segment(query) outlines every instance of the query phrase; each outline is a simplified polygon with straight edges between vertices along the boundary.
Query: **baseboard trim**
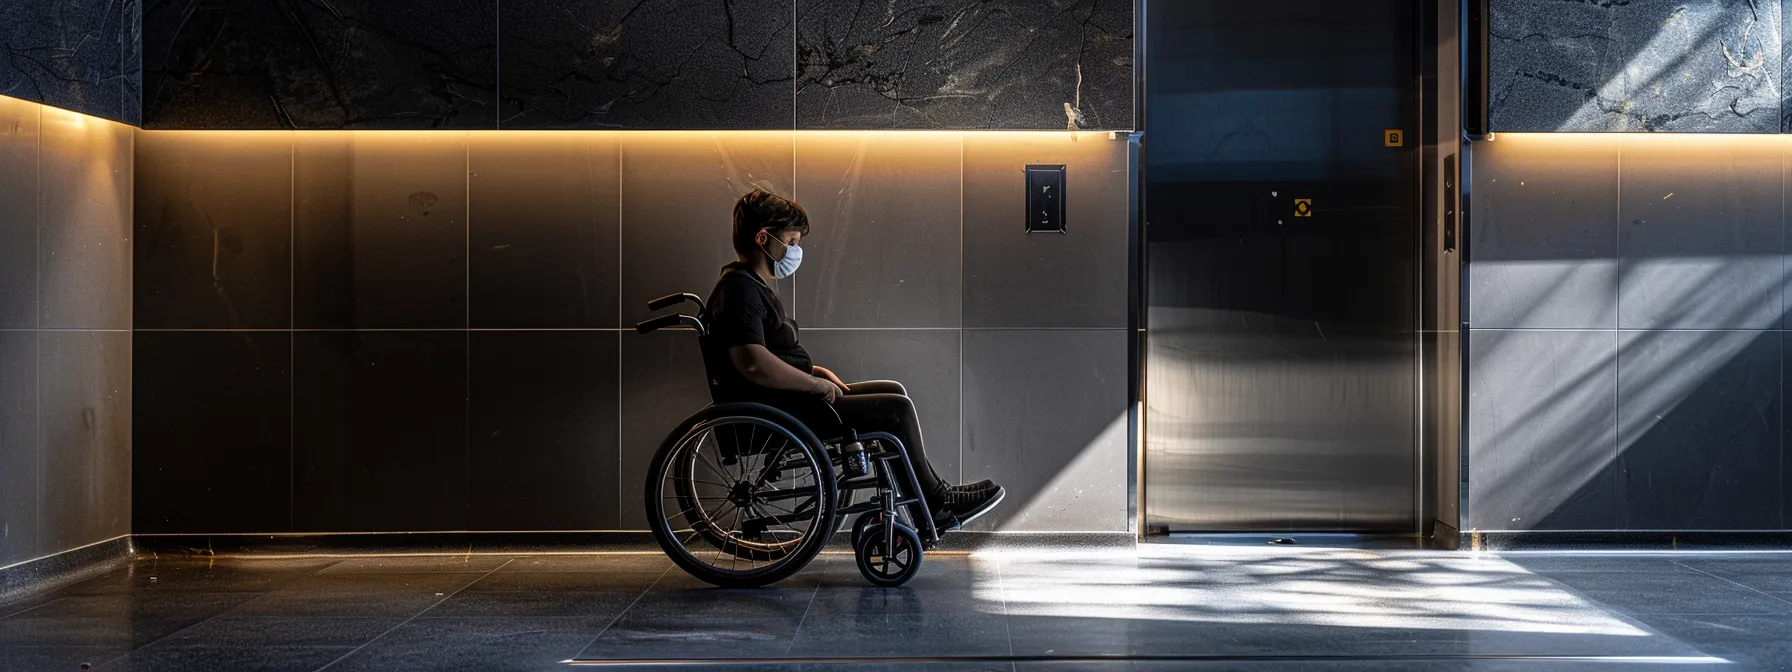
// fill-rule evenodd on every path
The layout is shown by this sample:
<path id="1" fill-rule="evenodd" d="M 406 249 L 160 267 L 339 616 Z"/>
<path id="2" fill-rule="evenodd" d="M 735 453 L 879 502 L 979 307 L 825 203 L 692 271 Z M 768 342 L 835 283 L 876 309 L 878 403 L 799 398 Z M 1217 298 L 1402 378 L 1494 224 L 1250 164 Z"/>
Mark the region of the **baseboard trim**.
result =
<path id="1" fill-rule="evenodd" d="M 132 537 L 126 535 L 0 568 L 0 604 L 8 603 L 31 594 L 37 594 L 91 578 L 110 570 L 125 562 L 133 554 Z"/>
<path id="2" fill-rule="evenodd" d="M 1459 534 L 1459 548 L 1471 550 L 1504 551 L 1544 550 L 1551 551 L 1703 551 L 1724 550 L 1741 551 L 1792 550 L 1792 531 L 1780 530 L 1758 531 L 1608 531 L 1588 530 L 1566 531 L 1485 531 L 1469 530 Z"/>
<path id="3" fill-rule="evenodd" d="M 181 555 L 251 555 L 261 557 L 289 557 L 313 555 L 403 555 L 658 553 L 662 552 L 648 531 L 599 531 L 595 532 L 448 532 L 358 533 L 220 534 L 152 534 L 133 537 L 139 552 Z M 1066 552 L 1133 548 L 1134 536 L 1125 532 L 1031 533 L 958 531 L 944 535 L 936 550 L 940 552 Z M 825 550 L 851 552 L 848 534 L 838 532 Z"/>

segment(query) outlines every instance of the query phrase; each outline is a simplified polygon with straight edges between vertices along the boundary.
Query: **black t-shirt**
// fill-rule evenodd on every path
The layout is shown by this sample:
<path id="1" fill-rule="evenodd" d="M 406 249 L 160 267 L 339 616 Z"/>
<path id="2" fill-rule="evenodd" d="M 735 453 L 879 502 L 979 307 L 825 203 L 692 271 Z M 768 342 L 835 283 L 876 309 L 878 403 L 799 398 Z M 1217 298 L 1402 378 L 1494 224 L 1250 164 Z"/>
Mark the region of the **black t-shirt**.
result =
<path id="1" fill-rule="evenodd" d="M 798 341 L 798 326 L 786 313 L 777 295 L 755 274 L 737 262 L 726 265 L 706 305 L 708 336 L 702 339 L 703 356 L 719 397 L 759 399 L 776 392 L 747 381 L 733 365 L 727 351 L 733 347 L 752 344 L 761 345 L 782 361 L 804 372 L 813 370 L 810 356 Z"/>

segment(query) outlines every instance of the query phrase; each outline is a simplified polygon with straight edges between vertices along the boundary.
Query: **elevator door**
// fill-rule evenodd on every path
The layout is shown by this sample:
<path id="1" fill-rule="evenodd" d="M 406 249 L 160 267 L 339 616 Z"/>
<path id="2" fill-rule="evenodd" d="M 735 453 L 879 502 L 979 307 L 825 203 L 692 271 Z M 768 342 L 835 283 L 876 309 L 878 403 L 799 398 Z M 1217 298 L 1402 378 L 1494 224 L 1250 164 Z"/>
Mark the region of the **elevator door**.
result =
<path id="1" fill-rule="evenodd" d="M 1277 0 L 1155 0 L 1146 4 L 1145 218 L 1147 250 L 1145 524 L 1148 531 L 1414 532 L 1417 515 L 1416 294 L 1418 162 L 1417 8 L 1413 0 Z"/>

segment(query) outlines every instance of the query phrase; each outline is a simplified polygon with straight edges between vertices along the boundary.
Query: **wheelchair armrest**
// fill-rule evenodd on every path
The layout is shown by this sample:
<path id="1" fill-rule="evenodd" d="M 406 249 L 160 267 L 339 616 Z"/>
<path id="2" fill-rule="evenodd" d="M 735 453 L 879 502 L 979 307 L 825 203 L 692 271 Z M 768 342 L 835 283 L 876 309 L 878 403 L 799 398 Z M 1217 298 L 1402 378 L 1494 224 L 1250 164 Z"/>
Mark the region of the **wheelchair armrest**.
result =
<path id="1" fill-rule="evenodd" d="M 702 313 L 704 306 L 702 299 L 692 293 L 677 293 L 664 296 L 650 301 L 648 305 L 651 310 L 657 311 L 677 304 L 686 301 L 693 303 L 697 308 L 697 313 Z"/>
<path id="2" fill-rule="evenodd" d="M 636 328 L 638 333 L 643 334 L 674 326 L 681 326 L 690 327 L 702 335 L 707 334 L 705 326 L 701 320 L 694 316 L 682 314 L 670 314 L 656 317 L 637 323 Z"/>

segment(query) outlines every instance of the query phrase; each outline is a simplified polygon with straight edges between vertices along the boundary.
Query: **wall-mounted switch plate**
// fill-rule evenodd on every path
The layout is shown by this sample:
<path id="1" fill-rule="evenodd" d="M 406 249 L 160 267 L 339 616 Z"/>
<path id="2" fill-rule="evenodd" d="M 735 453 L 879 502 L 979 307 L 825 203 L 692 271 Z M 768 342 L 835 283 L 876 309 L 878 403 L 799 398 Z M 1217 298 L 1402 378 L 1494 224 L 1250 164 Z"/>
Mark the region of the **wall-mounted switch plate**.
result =
<path id="1" fill-rule="evenodd" d="M 1065 211 L 1066 165 L 1032 165 L 1025 166 L 1027 198 L 1026 233 L 1066 233 Z"/>

